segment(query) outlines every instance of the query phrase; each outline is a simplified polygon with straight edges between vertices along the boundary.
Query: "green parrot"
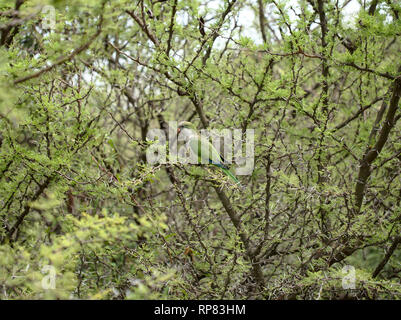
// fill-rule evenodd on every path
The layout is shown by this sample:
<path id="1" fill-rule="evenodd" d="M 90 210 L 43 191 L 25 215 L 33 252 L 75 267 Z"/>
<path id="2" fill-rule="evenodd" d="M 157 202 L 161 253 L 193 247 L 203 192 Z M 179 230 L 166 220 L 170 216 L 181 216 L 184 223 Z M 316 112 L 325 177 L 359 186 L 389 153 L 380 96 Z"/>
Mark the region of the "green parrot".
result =
<path id="1" fill-rule="evenodd" d="M 198 163 L 208 163 L 213 165 L 217 167 L 221 170 L 232 180 L 240 187 L 240 182 L 230 171 L 228 167 L 224 164 L 224 160 L 209 140 L 204 137 L 200 136 L 197 132 L 195 125 L 187 121 L 183 121 L 178 124 L 178 128 L 177 133 L 179 133 L 186 129 L 189 130 L 185 133 L 188 135 L 188 142 L 190 149 L 198 159 Z M 210 150 L 207 153 L 207 147 Z"/>

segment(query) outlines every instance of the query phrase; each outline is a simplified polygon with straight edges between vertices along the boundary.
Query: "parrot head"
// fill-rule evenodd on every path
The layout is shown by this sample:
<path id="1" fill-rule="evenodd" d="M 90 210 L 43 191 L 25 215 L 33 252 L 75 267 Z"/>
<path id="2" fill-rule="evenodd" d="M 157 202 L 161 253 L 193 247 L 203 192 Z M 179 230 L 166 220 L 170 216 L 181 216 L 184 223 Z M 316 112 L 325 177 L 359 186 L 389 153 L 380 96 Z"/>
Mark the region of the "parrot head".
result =
<path id="1" fill-rule="evenodd" d="M 196 131 L 196 129 L 195 125 L 190 122 L 186 121 L 181 121 L 178 125 L 177 133 L 180 133 L 182 130 L 187 129 Z"/>

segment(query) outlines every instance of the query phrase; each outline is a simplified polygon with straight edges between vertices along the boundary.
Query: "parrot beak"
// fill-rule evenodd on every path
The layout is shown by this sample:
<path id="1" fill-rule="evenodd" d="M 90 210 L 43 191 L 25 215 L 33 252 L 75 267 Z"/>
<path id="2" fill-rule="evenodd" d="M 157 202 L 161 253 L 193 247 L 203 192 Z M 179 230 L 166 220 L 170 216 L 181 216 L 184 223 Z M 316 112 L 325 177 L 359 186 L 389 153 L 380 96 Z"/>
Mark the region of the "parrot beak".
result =
<path id="1" fill-rule="evenodd" d="M 177 128 L 177 133 L 178 135 L 181 131 L 181 129 L 179 128 Z"/>

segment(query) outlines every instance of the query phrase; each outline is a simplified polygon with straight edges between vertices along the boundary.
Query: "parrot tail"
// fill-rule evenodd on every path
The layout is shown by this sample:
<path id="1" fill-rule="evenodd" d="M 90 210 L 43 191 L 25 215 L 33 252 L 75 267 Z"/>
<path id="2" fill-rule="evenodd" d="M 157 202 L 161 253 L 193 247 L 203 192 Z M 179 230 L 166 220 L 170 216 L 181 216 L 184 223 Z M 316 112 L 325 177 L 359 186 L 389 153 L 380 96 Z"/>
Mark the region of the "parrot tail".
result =
<path id="1" fill-rule="evenodd" d="M 226 166 L 220 164 L 216 165 L 229 177 L 239 186 L 241 186 L 240 182 L 231 172 Z"/>

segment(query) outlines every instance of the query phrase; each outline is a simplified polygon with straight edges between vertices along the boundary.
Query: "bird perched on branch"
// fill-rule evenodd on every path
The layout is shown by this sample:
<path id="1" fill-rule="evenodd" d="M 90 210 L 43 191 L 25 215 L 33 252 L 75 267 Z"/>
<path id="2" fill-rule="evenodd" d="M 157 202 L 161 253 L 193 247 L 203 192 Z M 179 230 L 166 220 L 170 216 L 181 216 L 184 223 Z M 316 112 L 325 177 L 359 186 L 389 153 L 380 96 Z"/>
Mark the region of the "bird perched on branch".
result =
<path id="1" fill-rule="evenodd" d="M 188 138 L 188 144 L 192 153 L 198 158 L 198 163 L 208 163 L 213 165 L 217 167 L 226 175 L 240 187 L 240 182 L 230 171 L 228 167 L 224 164 L 224 160 L 222 157 L 209 140 L 199 135 L 196 129 L 195 125 L 187 121 L 183 121 L 178 124 L 177 134 L 186 130 L 186 134 Z"/>

